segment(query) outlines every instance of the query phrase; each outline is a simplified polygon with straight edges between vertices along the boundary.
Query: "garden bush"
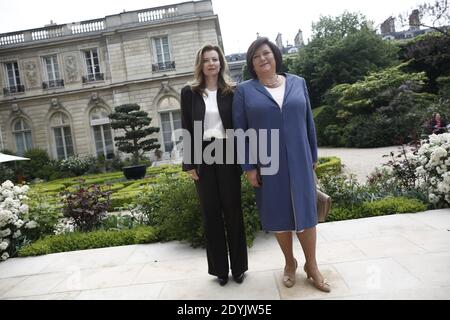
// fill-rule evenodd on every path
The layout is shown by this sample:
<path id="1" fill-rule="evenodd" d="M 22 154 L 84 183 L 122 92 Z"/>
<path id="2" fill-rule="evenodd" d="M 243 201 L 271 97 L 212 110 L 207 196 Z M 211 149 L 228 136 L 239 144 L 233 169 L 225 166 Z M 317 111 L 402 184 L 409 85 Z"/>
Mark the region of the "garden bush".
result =
<path id="1" fill-rule="evenodd" d="M 151 226 L 157 227 L 159 237 L 165 241 L 177 240 L 189 242 L 193 247 L 204 246 L 204 236 L 202 224 L 202 218 L 198 202 L 194 183 L 186 176 L 181 174 L 175 177 L 168 177 L 162 182 L 155 187 L 150 187 L 144 192 L 138 196 L 137 201 L 138 208 L 146 215 Z"/>
<path id="2" fill-rule="evenodd" d="M 102 191 L 99 186 L 95 185 L 85 187 L 79 186 L 75 192 L 66 191 L 62 193 L 63 199 L 63 212 L 64 216 L 73 220 L 77 230 L 84 231 L 90 231 L 99 227 L 111 204 L 109 191 Z"/>
<path id="3" fill-rule="evenodd" d="M 29 210 L 26 216 L 28 220 L 34 220 L 37 224 L 36 228 L 33 229 L 33 233 L 29 235 L 30 240 L 36 240 L 44 236 L 44 235 L 53 234 L 56 226 L 58 222 L 63 216 L 61 207 L 51 202 L 51 199 L 48 195 L 31 192 L 29 194 L 29 199 L 27 203 L 29 207 Z"/>
<path id="4" fill-rule="evenodd" d="M 0 163 L 0 184 L 8 180 L 11 181 L 16 181 L 16 176 L 14 170 L 11 166 L 6 163 Z"/>
<path id="5" fill-rule="evenodd" d="M 85 174 L 95 162 L 95 158 L 91 157 L 90 157 L 71 156 L 66 159 L 60 161 L 59 165 L 61 170 L 62 171 L 69 174 L 73 176 L 79 176 Z"/>
<path id="6" fill-rule="evenodd" d="M 318 163 L 316 171 L 317 176 L 320 178 L 322 175 L 327 174 L 338 174 L 341 172 L 342 168 L 341 160 L 337 157 L 322 157 L 318 159 Z"/>
<path id="7" fill-rule="evenodd" d="M 331 211 L 327 218 L 327 221 L 337 221 L 354 219 L 370 217 L 404 213 L 412 213 L 421 212 L 427 210 L 427 205 L 420 200 L 403 197 L 387 197 L 382 199 L 371 201 L 366 201 L 351 207 L 343 206 L 333 206 Z"/>
<path id="8" fill-rule="evenodd" d="M 415 170 L 415 174 L 417 175 L 417 181 L 418 188 L 425 191 L 428 196 L 428 200 L 436 208 L 450 207 L 450 133 L 444 133 L 439 135 L 431 135 L 428 140 L 423 140 L 421 145 L 417 152 L 417 156 L 416 161 L 418 165 Z"/>
<path id="9" fill-rule="evenodd" d="M 29 158 L 29 161 L 22 161 L 17 165 L 23 170 L 23 174 L 26 180 L 27 181 L 31 181 L 37 178 L 45 180 L 50 180 L 50 178 L 57 176 L 62 176 L 58 169 L 58 162 L 50 159 L 46 151 L 41 149 L 36 148 L 25 152 L 23 157 Z"/>
<path id="10" fill-rule="evenodd" d="M 149 224 L 158 228 L 159 237 L 166 241 L 175 240 L 186 241 L 194 247 L 204 246 L 204 235 L 201 212 L 194 183 L 185 175 L 180 173 L 178 175 L 166 178 L 155 186 L 150 186 L 145 193 L 141 193 L 138 197 L 136 210 L 140 210 L 147 215 Z M 247 243 L 251 246 L 258 231 L 260 231 L 260 226 L 253 189 L 246 181 L 243 181 L 242 198 L 242 203 L 244 215 L 244 221 L 246 229 Z"/>
<path id="11" fill-rule="evenodd" d="M 143 226 L 132 229 L 127 229 L 116 231 L 99 230 L 86 233 L 76 232 L 65 234 L 49 236 L 35 242 L 20 249 L 18 255 L 21 257 L 43 255 L 53 253 L 109 247 L 131 245 L 157 242 L 158 238 L 154 228 L 147 226 Z"/>
<path id="12" fill-rule="evenodd" d="M 29 241 L 27 235 L 32 229 L 36 228 L 37 224 L 35 221 L 29 220 L 28 221 L 27 216 L 29 209 L 28 205 L 24 203 L 28 198 L 27 197 L 29 186 L 16 186 L 10 181 L 8 180 L 0 185 L 0 261 L 5 260 L 16 255 L 18 249 Z"/>
<path id="13" fill-rule="evenodd" d="M 389 197 L 382 199 L 371 202 L 364 202 L 361 208 L 362 216 L 367 217 L 385 215 L 400 213 L 412 213 L 425 211 L 427 207 L 424 203 L 416 199 L 412 199 L 403 197 Z"/>

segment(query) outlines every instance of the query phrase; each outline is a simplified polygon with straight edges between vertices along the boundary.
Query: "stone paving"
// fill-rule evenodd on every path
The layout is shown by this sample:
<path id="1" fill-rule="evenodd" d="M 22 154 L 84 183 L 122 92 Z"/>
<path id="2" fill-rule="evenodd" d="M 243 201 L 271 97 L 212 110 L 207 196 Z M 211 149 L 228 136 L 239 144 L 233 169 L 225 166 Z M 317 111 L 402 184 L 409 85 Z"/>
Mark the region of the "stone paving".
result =
<path id="1" fill-rule="evenodd" d="M 368 176 L 375 168 L 387 163 L 390 159 L 390 157 L 384 157 L 384 155 L 389 155 L 391 151 L 397 153 L 401 148 L 397 146 L 393 146 L 389 147 L 364 149 L 338 148 L 319 148 L 318 153 L 319 157 L 336 156 L 340 158 L 344 166 L 342 171 L 347 174 L 351 173 L 356 175 L 357 180 L 361 183 L 366 182 Z"/>

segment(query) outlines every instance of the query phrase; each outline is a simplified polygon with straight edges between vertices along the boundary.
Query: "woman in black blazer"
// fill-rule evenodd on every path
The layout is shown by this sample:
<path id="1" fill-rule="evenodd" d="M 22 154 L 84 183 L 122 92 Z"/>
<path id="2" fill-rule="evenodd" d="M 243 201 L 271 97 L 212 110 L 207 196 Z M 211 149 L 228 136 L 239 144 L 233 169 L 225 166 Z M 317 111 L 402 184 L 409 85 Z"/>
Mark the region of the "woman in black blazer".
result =
<path id="1" fill-rule="evenodd" d="M 241 203 L 241 170 L 236 161 L 236 153 L 234 144 L 230 144 L 232 137 L 228 138 L 226 132 L 227 128 L 233 130 L 232 115 L 233 87 L 226 74 L 227 66 L 222 50 L 217 46 L 205 45 L 197 53 L 195 64 L 195 82 L 182 88 L 181 95 L 182 127 L 189 136 L 183 138 L 183 170 L 188 173 L 195 183 L 203 216 L 208 264 L 208 273 L 217 277 L 221 286 L 227 283 L 230 266 L 234 280 L 238 283 L 242 283 L 245 271 L 248 269 L 246 240 Z M 200 150 L 202 154 L 209 154 L 208 158 L 193 156 L 196 151 L 198 156 Z M 200 139 L 195 140 L 195 132 Z M 228 260 L 228 250 L 230 257 L 230 265 Z"/>

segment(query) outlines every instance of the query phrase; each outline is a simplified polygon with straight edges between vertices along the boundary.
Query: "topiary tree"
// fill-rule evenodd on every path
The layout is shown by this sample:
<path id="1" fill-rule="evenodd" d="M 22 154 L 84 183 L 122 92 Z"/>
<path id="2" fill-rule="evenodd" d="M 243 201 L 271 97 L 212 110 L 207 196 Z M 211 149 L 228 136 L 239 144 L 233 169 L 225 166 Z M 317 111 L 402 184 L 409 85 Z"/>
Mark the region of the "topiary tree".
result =
<path id="1" fill-rule="evenodd" d="M 126 104 L 115 107 L 115 112 L 109 115 L 111 122 L 111 127 L 114 129 L 121 129 L 125 131 L 125 135 L 117 137 L 115 136 L 116 146 L 121 152 L 133 154 L 132 155 L 134 165 L 138 165 L 140 158 L 145 152 L 160 148 L 160 144 L 157 144 L 157 139 L 153 138 L 145 139 L 148 135 L 159 132 L 159 128 L 150 126 L 151 120 L 147 112 L 141 111 L 139 104 Z"/>

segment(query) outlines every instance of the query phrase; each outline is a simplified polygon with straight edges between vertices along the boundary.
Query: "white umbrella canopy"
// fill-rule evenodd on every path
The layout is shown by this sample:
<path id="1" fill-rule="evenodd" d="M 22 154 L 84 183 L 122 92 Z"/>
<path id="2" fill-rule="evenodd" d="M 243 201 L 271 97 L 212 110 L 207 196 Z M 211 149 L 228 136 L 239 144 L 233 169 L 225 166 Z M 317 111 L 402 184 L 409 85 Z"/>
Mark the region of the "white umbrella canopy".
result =
<path id="1" fill-rule="evenodd" d="M 0 163 L 12 161 L 29 160 L 31 160 L 28 158 L 20 157 L 11 155 L 7 155 L 7 154 L 0 153 Z"/>

